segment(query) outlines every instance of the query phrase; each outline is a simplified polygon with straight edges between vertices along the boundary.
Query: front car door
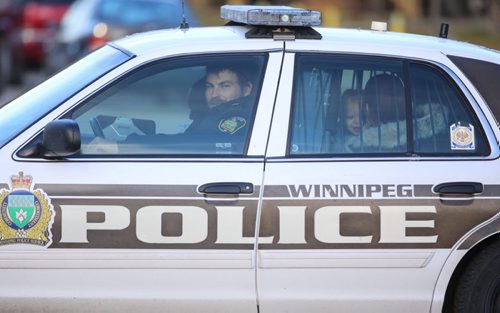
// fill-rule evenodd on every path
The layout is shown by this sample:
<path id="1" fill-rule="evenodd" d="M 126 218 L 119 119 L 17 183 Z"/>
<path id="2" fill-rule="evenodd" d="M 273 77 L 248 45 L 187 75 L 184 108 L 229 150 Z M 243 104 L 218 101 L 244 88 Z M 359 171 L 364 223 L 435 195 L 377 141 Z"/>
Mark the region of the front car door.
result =
<path id="1" fill-rule="evenodd" d="M 445 66 L 412 58 L 337 53 L 299 52 L 307 49 L 305 42 L 289 43 L 288 48 L 297 50 L 286 54 L 283 77 L 278 95 L 266 164 L 265 183 L 259 239 L 258 292 L 261 312 L 329 312 L 333 310 L 347 312 L 428 312 L 431 308 L 434 289 L 443 266 L 452 251 L 462 256 L 470 246 L 461 244 L 467 233 L 493 218 L 498 212 L 498 206 L 491 203 L 497 194 L 498 151 L 493 134 L 477 104 L 458 79 Z"/>
<path id="2" fill-rule="evenodd" d="M 42 308 L 47 310 L 96 311 L 186 311 L 221 312 L 235 308 L 242 312 L 256 312 L 254 253 L 256 216 L 263 173 L 263 155 L 278 78 L 282 51 L 262 53 L 217 53 L 167 58 L 156 58 L 154 62 L 138 57 L 107 74 L 63 103 L 2 148 L 1 197 L 3 220 L 0 241 L 1 275 L 9 284 L 2 287 L 2 307 L 35 312 Z M 215 66 L 237 67 L 253 87 L 246 95 L 246 109 L 220 118 L 214 127 L 203 132 L 187 132 L 195 120 L 207 113 L 205 90 L 207 70 Z M 58 118 L 76 121 L 80 130 L 82 145 L 79 153 L 65 158 L 47 159 L 30 155 L 30 151 L 42 138 L 43 125 Z"/>

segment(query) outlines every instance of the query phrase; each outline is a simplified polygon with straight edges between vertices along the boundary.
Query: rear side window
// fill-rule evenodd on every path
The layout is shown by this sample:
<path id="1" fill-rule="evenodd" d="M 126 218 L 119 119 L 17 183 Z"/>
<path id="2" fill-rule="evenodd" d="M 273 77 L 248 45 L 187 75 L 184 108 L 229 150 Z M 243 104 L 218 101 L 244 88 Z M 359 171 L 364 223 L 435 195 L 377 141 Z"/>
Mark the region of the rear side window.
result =
<path id="1" fill-rule="evenodd" d="M 410 81 L 413 134 L 413 151 L 417 154 L 458 154 L 484 152 L 485 149 L 479 126 L 472 117 L 463 98 L 451 82 L 441 73 L 432 67 L 417 63 L 409 65 L 410 73 Z"/>
<path id="2" fill-rule="evenodd" d="M 462 94 L 452 81 L 440 70 L 432 66 L 399 59 L 355 56 L 331 56 L 303 55 L 297 57 L 293 99 L 291 136 L 289 147 L 289 155 L 342 155 L 349 156 L 388 155 L 399 156 L 412 155 L 435 156 L 458 155 L 484 155 L 490 153 L 486 147 L 483 133 Z"/>
<path id="3" fill-rule="evenodd" d="M 498 123 L 500 120 L 500 99 L 498 96 L 498 83 L 500 80 L 500 64 L 493 63 L 479 60 L 454 56 L 448 56 L 460 69 L 475 86 L 489 106 L 495 117 Z"/>

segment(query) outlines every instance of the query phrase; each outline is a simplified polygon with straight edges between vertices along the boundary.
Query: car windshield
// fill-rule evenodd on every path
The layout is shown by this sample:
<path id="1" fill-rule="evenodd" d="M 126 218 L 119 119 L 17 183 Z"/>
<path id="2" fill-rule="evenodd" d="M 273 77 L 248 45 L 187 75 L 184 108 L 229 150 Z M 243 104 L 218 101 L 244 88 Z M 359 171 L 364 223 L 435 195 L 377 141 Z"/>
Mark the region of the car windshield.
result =
<path id="1" fill-rule="evenodd" d="M 0 109 L 0 148 L 21 132 L 79 91 L 109 71 L 131 58 L 132 57 L 110 46 L 105 46 L 47 80 L 23 95 L 6 105 Z"/>

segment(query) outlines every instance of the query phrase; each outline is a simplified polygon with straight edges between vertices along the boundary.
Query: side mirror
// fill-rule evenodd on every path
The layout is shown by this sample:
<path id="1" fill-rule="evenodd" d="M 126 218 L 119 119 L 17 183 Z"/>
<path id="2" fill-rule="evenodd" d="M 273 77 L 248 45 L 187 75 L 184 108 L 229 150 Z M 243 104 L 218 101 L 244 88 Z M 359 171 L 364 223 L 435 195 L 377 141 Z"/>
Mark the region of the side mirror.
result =
<path id="1" fill-rule="evenodd" d="M 47 124 L 42 134 L 41 144 L 38 140 L 18 151 L 18 155 L 22 157 L 32 157 L 59 158 L 69 156 L 79 152 L 81 145 L 80 129 L 78 125 L 75 121 L 68 119 L 62 119 L 53 121 Z"/>
<path id="2" fill-rule="evenodd" d="M 66 119 L 62 119 L 53 121 L 47 124 L 43 132 L 42 145 L 42 154 L 44 157 L 51 158 L 64 157 L 72 155 L 78 152 L 81 147 L 81 143 L 80 130 L 78 125 L 74 120 Z"/>

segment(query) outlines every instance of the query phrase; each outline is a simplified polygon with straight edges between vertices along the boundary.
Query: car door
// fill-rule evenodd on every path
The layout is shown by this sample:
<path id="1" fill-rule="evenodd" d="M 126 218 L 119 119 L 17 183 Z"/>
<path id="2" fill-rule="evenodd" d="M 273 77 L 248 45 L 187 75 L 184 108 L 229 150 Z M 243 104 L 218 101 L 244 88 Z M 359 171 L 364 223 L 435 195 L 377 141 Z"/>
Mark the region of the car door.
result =
<path id="1" fill-rule="evenodd" d="M 298 51 L 286 53 L 267 155 L 259 242 L 257 274 L 260 312 L 425 312 L 430 310 L 435 285 L 444 263 L 452 250 L 468 248 L 458 245 L 468 232 L 498 214 L 498 206 L 491 205 L 499 162 L 490 161 L 498 156 L 498 147 L 481 111 L 462 83 L 443 65 L 414 58 L 334 53 L 307 53 Z M 305 45 L 291 43 L 291 49 L 307 49 Z"/>
<path id="2" fill-rule="evenodd" d="M 2 211 L 12 227 L 2 224 L 1 271 L 3 278 L 11 282 L 9 288 L 2 287 L 2 305 L 24 311 L 51 310 L 126 312 L 149 311 L 257 312 L 254 259 L 256 218 L 263 175 L 263 158 L 283 52 L 275 52 L 233 53 L 216 53 L 168 58 L 150 62 L 137 58 L 112 71 L 67 101 L 2 148 Z M 203 132 L 187 132 L 196 119 L 208 114 L 206 101 L 207 75 L 209 68 L 237 68 L 240 81 L 244 78 L 251 91 L 245 94 L 245 112 L 236 110 L 244 102 L 232 102 L 232 115 L 225 115 Z M 52 140 L 48 131 L 41 133 L 43 126 L 52 120 L 77 124 L 81 139 L 81 152 L 70 156 L 45 159 L 29 153 L 38 142 Z M 14 232 L 15 227 L 24 237 L 2 236 Z M 27 219 L 35 221 L 29 231 L 25 231 Z"/>

